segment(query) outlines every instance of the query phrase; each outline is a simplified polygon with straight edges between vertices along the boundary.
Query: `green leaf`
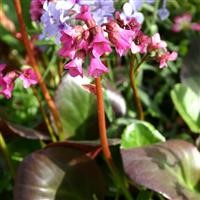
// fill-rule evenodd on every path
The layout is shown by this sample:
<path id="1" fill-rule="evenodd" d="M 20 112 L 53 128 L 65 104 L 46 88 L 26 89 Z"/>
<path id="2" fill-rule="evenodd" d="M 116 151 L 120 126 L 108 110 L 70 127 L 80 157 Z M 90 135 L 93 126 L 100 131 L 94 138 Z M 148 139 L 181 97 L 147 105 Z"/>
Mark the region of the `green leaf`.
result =
<path id="1" fill-rule="evenodd" d="M 137 196 L 137 199 L 135 200 L 152 200 L 151 195 L 152 197 L 152 192 L 150 191 L 141 190 Z"/>
<path id="2" fill-rule="evenodd" d="M 123 162 L 124 169 L 127 174 L 134 184 L 138 184 L 148 188 L 161 194 L 166 198 L 172 200 L 195 200 L 200 199 L 199 185 L 200 181 L 200 154 L 196 147 L 189 143 L 185 141 L 177 140 L 173 140 L 163 143 L 157 144 L 142 148 L 125 149 L 121 149 L 121 154 Z"/>
<path id="3" fill-rule="evenodd" d="M 123 148 L 129 148 L 143 146 L 148 144 L 152 144 L 158 142 L 165 141 L 165 138 L 158 132 L 150 123 L 142 121 L 136 120 L 134 120 L 134 122 L 126 127 L 122 135 L 121 146 Z"/>
<path id="4" fill-rule="evenodd" d="M 13 1 L 11 1 L 3 0 L 2 2 L 4 11 L 9 18 L 14 22 L 15 22 L 16 26 L 18 25 L 18 22 L 15 9 Z M 21 1 L 22 10 L 25 23 L 28 28 L 31 28 L 32 27 L 31 22 L 30 11 L 29 13 L 30 4 L 31 0 L 24 0 L 26 1 Z"/>
<path id="5" fill-rule="evenodd" d="M 200 133 L 200 96 L 196 95 L 190 88 L 185 86 L 182 84 L 176 84 L 174 88 L 171 91 L 171 97 L 175 106 L 177 110 L 181 116 L 185 121 L 191 130 L 192 131 L 196 133 Z"/>
<path id="6" fill-rule="evenodd" d="M 17 79 L 15 82 L 15 87 L 13 92 L 13 96 L 9 101 L 5 101 L 5 99 L 3 99 L 0 103 L 0 111 L 1 109 L 0 116 L 1 118 L 14 123 L 19 124 L 30 127 L 34 127 L 38 125 L 41 121 L 41 114 L 39 111 L 39 104 L 37 99 L 34 95 L 33 90 L 30 88 L 24 89 L 23 85 L 21 80 Z"/>
<path id="7" fill-rule="evenodd" d="M 87 199 L 87 200 L 100 199 L 98 200 L 104 199 L 105 191 L 105 187 L 101 172 L 96 164 L 96 162 L 77 149 L 68 147 L 63 144 L 55 146 L 50 146 L 45 149 L 35 152 L 30 155 L 24 160 L 20 166 L 16 177 L 14 191 L 14 200 L 34 200 L 38 199 L 43 200 L 78 200 Z"/>
<path id="8" fill-rule="evenodd" d="M 93 139 L 97 136 L 98 132 L 97 114 L 96 103 L 96 97 L 81 86 L 81 80 L 83 85 L 87 83 L 83 79 L 79 79 L 68 76 L 65 76 L 62 81 L 57 91 L 55 96 L 55 100 L 58 110 L 60 114 L 65 134 L 65 138 L 72 137 L 78 139 Z"/>

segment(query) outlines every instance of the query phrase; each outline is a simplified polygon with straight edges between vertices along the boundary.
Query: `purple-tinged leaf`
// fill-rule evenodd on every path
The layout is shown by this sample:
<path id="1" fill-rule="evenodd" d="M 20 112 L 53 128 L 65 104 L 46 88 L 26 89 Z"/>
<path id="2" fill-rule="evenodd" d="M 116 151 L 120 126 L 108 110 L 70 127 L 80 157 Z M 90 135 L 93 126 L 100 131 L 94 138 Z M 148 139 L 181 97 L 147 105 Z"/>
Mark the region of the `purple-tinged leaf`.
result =
<path id="1" fill-rule="evenodd" d="M 166 198 L 172 200 L 196 200 L 200 199 L 199 187 L 200 175 L 200 154 L 196 147 L 189 143 L 184 141 L 178 140 L 173 140 L 163 143 L 153 145 L 143 148 L 121 149 L 121 154 L 123 162 L 124 169 L 126 173 L 135 185 L 136 184 L 141 185 L 146 187 L 161 194 Z"/>
<path id="2" fill-rule="evenodd" d="M 58 200 L 68 199 L 69 200 L 76 200 L 85 199 L 89 200 L 95 198 L 100 199 L 98 200 L 104 199 L 105 187 L 101 172 L 98 167 L 94 160 L 93 160 L 87 156 L 81 151 L 76 149 L 63 146 L 50 146 L 45 149 L 33 153 L 26 158 L 19 167 L 15 182 L 14 193 L 14 200 Z"/>
<path id="3" fill-rule="evenodd" d="M 5 135 L 13 135 L 18 136 L 29 139 L 35 139 L 46 140 L 50 140 L 50 139 L 49 135 L 41 133 L 42 132 L 29 128 L 25 127 L 21 125 L 15 124 L 4 120 L 0 118 L 0 131 Z"/>

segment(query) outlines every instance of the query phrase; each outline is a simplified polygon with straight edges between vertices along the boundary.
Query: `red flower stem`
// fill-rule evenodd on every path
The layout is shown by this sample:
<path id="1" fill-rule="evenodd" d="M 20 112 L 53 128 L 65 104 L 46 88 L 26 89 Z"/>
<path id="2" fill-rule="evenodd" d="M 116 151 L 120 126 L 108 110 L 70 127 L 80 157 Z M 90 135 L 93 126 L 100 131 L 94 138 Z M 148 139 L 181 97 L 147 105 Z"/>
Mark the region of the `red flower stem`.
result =
<path id="1" fill-rule="evenodd" d="M 112 159 L 111 153 L 109 147 L 106 131 L 105 113 L 104 108 L 104 103 L 102 87 L 100 78 L 97 78 L 95 79 L 96 87 L 97 104 L 98 110 L 98 117 L 99 127 L 100 137 L 102 148 L 102 150 L 109 168 L 111 171 L 114 178 L 114 182 L 119 190 L 124 194 L 126 200 L 130 200 L 132 199 L 127 187 L 127 185 L 125 182 L 124 178 L 120 176 L 116 167 Z"/>
<path id="2" fill-rule="evenodd" d="M 136 84 L 135 83 L 135 79 L 134 64 L 135 57 L 132 53 L 131 55 L 130 68 L 130 80 L 131 86 L 133 93 L 136 106 L 137 111 L 138 113 L 138 117 L 140 120 L 144 120 L 144 115 L 142 106 L 139 96 Z"/>
<path id="3" fill-rule="evenodd" d="M 49 108 L 52 114 L 55 121 L 56 126 L 60 134 L 62 134 L 62 127 L 58 111 L 57 110 L 56 106 L 51 96 L 50 95 L 48 90 L 42 78 L 42 76 L 38 68 L 38 65 L 34 56 L 34 49 L 32 44 L 28 37 L 28 35 L 26 29 L 24 20 L 22 14 L 22 10 L 20 0 L 14 0 L 14 3 L 18 19 L 21 31 L 22 37 L 24 44 L 25 48 L 27 52 L 30 63 L 34 70 L 37 76 L 38 82 L 43 94 Z"/>
<path id="4" fill-rule="evenodd" d="M 108 163 L 112 163 L 112 159 L 110 151 L 107 137 L 106 128 L 105 114 L 104 107 L 103 91 L 102 90 L 101 80 L 99 77 L 95 79 L 96 87 L 97 104 L 98 114 L 98 121 L 99 127 L 100 137 L 102 148 L 103 153 Z"/>

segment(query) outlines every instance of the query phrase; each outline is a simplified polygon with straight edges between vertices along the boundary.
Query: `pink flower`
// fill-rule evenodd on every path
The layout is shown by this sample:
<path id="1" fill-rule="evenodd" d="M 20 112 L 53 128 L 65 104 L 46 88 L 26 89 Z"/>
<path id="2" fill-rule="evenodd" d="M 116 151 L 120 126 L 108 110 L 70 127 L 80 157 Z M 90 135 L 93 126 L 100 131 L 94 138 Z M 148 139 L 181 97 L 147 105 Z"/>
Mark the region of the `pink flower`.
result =
<path id="1" fill-rule="evenodd" d="M 43 5 L 45 1 L 46 0 L 32 0 L 30 6 L 30 10 L 31 18 L 33 21 L 37 21 L 40 20 L 41 15 L 42 17 L 43 9 Z"/>
<path id="2" fill-rule="evenodd" d="M 60 50 L 59 51 L 59 55 L 63 57 L 73 58 L 75 54 L 76 50 L 75 45 L 76 34 L 72 31 L 70 30 L 68 31 L 62 31 L 61 33 L 62 35 L 60 39 L 62 44 L 62 46 Z"/>
<path id="3" fill-rule="evenodd" d="M 135 32 L 136 34 L 137 36 L 137 34 L 140 30 L 141 28 L 141 24 L 137 22 L 139 21 L 136 20 L 136 18 L 131 18 L 126 25 L 126 28 L 131 30 Z"/>
<path id="4" fill-rule="evenodd" d="M 91 44 L 92 52 L 92 53 L 94 57 L 98 57 L 102 56 L 105 52 L 111 52 L 112 50 L 110 46 L 109 41 L 104 37 L 103 33 L 99 32 L 96 34 L 95 34 L 94 38 Z"/>
<path id="5" fill-rule="evenodd" d="M 112 21 L 110 21 L 110 22 L 106 24 L 107 29 L 108 33 L 109 40 L 111 41 L 115 48 L 117 53 L 121 56 L 127 53 L 130 48 L 131 48 L 131 44 L 133 39 L 135 35 L 134 31 L 130 30 L 126 30 L 120 27 L 116 22 Z"/>
<path id="6" fill-rule="evenodd" d="M 167 66 L 167 62 L 169 61 L 173 61 L 176 60 L 178 54 L 176 54 L 178 53 L 173 51 L 172 53 L 168 52 L 165 53 L 158 57 L 158 61 L 160 62 L 160 66 L 158 67 L 163 68 Z"/>
<path id="7" fill-rule="evenodd" d="M 26 68 L 28 69 L 24 69 L 22 73 L 21 73 L 19 77 L 23 82 L 24 88 L 27 88 L 31 86 L 32 85 L 34 85 L 38 83 L 38 80 L 36 74 L 31 68 Z"/>
<path id="8" fill-rule="evenodd" d="M 1 89 L 0 94 L 4 96 L 8 99 L 11 98 L 13 89 L 14 87 L 14 80 L 17 76 L 17 74 L 13 71 L 11 72 L 10 72 L 4 76 L 5 77 L 0 76 L 0 87 Z"/>
<path id="9" fill-rule="evenodd" d="M 93 18 L 88 6 L 86 5 L 82 5 L 81 8 L 80 13 L 76 16 L 76 20 L 77 19 L 84 21 L 89 27 L 92 27 L 96 25 L 96 24 Z"/>
<path id="10" fill-rule="evenodd" d="M 96 78 L 100 76 L 104 73 L 107 73 L 108 72 L 108 68 L 101 62 L 100 58 L 95 57 L 91 57 L 90 63 L 89 67 L 88 74 L 94 78 Z"/>
<path id="11" fill-rule="evenodd" d="M 161 48 L 162 49 L 166 49 L 167 45 L 168 44 L 164 41 L 160 39 L 160 37 L 159 33 L 154 34 L 151 38 L 151 42 L 149 46 L 150 51 L 151 50 L 155 50 Z"/>
<path id="12" fill-rule="evenodd" d="M 191 25 L 191 29 L 196 31 L 200 31 L 200 23 L 192 23 Z"/>
<path id="13" fill-rule="evenodd" d="M 131 45 L 131 52 L 134 54 L 138 53 L 142 53 L 143 54 L 147 52 L 147 49 L 151 41 L 149 37 L 145 35 L 140 31 L 134 40 Z"/>
<path id="14" fill-rule="evenodd" d="M 0 64 L 0 76 L 2 76 L 2 71 L 6 68 L 6 64 Z"/>
<path id="15" fill-rule="evenodd" d="M 192 21 L 192 15 L 188 13 L 186 13 L 180 16 L 175 17 L 173 27 L 172 25 L 172 30 L 175 32 L 180 32 L 182 30 L 187 29 L 191 29 L 196 31 L 200 31 L 200 24 L 198 23 L 194 23 L 190 22 Z"/>
<path id="16" fill-rule="evenodd" d="M 75 26 L 74 28 L 69 30 L 63 31 L 61 33 L 62 35 L 60 39 L 62 44 L 62 46 L 60 50 L 59 49 L 59 54 L 60 56 L 69 58 L 73 59 L 75 55 L 77 50 L 80 49 L 86 49 L 88 48 L 85 40 L 82 38 L 84 31 L 83 27 L 79 26 Z"/>
<path id="17" fill-rule="evenodd" d="M 69 70 L 69 74 L 73 77 L 79 76 L 77 75 L 83 76 L 83 73 L 82 66 L 85 56 L 85 55 L 84 51 L 80 51 L 76 54 L 75 58 L 68 63 L 66 64 L 64 68 Z"/>

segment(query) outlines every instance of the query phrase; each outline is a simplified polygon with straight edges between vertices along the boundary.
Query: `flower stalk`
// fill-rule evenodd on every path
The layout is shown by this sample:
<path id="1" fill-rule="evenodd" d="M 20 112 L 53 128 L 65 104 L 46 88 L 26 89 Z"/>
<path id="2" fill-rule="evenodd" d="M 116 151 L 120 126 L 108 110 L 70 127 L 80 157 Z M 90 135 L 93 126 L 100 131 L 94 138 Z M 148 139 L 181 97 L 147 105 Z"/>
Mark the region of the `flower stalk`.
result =
<path id="1" fill-rule="evenodd" d="M 42 76 L 38 68 L 38 65 L 36 60 L 34 56 L 34 49 L 33 45 L 29 39 L 28 36 L 26 29 L 24 20 L 22 14 L 22 10 L 20 0 L 14 0 L 14 3 L 21 31 L 23 41 L 25 48 L 26 49 L 30 64 L 33 68 L 37 76 L 38 82 L 43 94 L 49 108 L 51 112 L 55 122 L 57 128 L 60 135 L 63 133 L 62 126 L 60 119 L 59 114 L 56 107 L 55 103 L 50 95 L 46 85 L 43 80 Z"/>
<path id="2" fill-rule="evenodd" d="M 102 146 L 102 150 L 105 157 L 108 163 L 111 163 L 112 159 L 111 154 L 109 147 L 108 138 L 107 140 L 106 125 L 105 117 L 104 104 L 103 93 L 102 89 L 101 80 L 99 77 L 95 79 L 96 89 L 97 100 L 98 116 L 98 122 L 99 126 L 100 138 Z"/>
<path id="3" fill-rule="evenodd" d="M 135 103 L 138 114 L 138 118 L 141 120 L 144 120 L 144 114 L 143 109 L 139 96 L 137 87 L 135 81 L 135 76 L 134 67 L 135 57 L 132 53 L 131 55 L 130 68 L 130 74 L 129 72 L 131 87 L 133 92 L 134 98 Z M 138 69 L 137 66 L 136 68 Z"/>
<path id="4" fill-rule="evenodd" d="M 105 117 L 104 104 L 103 91 L 102 89 L 101 80 L 99 77 L 95 79 L 96 89 L 97 102 L 98 114 L 98 119 L 99 127 L 100 137 L 102 148 L 102 150 L 109 168 L 111 171 L 113 175 L 113 179 L 118 188 L 124 195 L 126 199 L 126 200 L 130 200 L 132 199 L 127 187 L 127 184 L 126 184 L 124 179 L 118 174 L 118 171 L 112 159 L 111 153 L 109 147 L 108 138 L 107 140 L 106 125 Z"/>

